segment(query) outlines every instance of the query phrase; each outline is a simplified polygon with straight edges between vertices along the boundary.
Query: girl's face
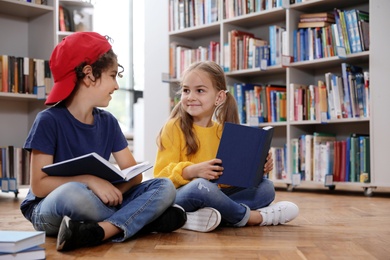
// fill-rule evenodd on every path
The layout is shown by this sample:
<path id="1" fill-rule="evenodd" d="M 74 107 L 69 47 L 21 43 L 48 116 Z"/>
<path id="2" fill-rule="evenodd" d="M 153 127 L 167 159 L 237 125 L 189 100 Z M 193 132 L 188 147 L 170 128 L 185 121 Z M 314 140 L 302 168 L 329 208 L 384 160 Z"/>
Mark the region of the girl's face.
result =
<path id="1" fill-rule="evenodd" d="M 115 61 L 114 64 L 106 70 L 102 72 L 101 77 L 97 80 L 96 97 L 97 107 L 106 107 L 108 106 L 111 99 L 112 99 L 111 95 L 113 94 L 115 90 L 119 89 L 119 86 L 117 82 L 118 69 L 118 65 Z"/>
<path id="2" fill-rule="evenodd" d="M 214 87 L 207 73 L 203 71 L 199 70 L 194 70 L 186 74 L 183 79 L 183 83 L 181 97 L 181 104 L 184 110 L 193 117 L 194 121 L 197 125 L 205 126 L 209 126 L 216 106 L 215 105 L 218 100 L 218 91 Z"/>

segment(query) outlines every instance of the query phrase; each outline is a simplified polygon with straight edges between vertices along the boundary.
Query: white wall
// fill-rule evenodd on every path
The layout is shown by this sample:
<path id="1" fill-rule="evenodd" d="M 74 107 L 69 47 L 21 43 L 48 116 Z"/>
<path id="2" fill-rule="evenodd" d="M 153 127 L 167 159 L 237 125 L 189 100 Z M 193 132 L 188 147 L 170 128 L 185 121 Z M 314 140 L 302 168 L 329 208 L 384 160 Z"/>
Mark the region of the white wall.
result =
<path id="1" fill-rule="evenodd" d="M 389 28 L 390 22 L 388 18 L 390 7 L 390 1 L 386 0 L 370 0 L 370 14 L 376 13 L 370 16 L 370 95 L 371 100 L 375 100 L 375 102 L 371 102 L 371 117 L 370 124 L 371 148 L 375 147 L 375 149 L 371 149 L 371 162 L 373 166 L 373 183 L 379 186 L 390 186 L 389 163 L 389 158 L 388 154 L 390 145 L 390 140 L 388 132 L 390 128 L 390 116 L 389 118 L 390 104 L 389 100 L 390 92 L 388 78 L 390 57 L 389 46 L 390 37 L 385 28 Z"/>
<path id="2" fill-rule="evenodd" d="M 134 132 L 144 131 L 138 136 L 134 136 L 135 141 L 134 146 L 143 145 L 143 158 L 137 158 L 137 160 L 146 160 L 154 162 L 157 150 L 156 141 L 157 134 L 165 122 L 169 115 L 169 85 L 162 82 L 162 73 L 168 71 L 169 64 L 168 55 L 168 1 L 145 0 L 145 41 L 145 84 L 143 96 L 144 98 L 144 108 L 142 112 L 144 117 L 142 126 L 137 125 L 133 126 L 139 130 Z M 147 177 L 152 177 L 152 170 L 150 170 L 144 175 Z"/>

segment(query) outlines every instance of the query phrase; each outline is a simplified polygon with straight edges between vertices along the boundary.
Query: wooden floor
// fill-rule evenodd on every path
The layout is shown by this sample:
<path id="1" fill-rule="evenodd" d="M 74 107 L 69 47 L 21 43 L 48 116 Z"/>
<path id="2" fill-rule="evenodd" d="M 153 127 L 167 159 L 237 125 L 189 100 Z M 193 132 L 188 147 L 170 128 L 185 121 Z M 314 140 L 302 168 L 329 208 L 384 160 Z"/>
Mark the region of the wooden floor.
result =
<path id="1" fill-rule="evenodd" d="M 251 259 L 365 259 L 390 259 L 390 193 L 376 193 L 371 197 L 365 197 L 362 191 L 357 193 L 334 191 L 326 191 L 314 192 L 307 190 L 295 190 L 291 192 L 284 190 L 278 190 L 276 201 L 289 200 L 296 203 L 300 208 L 300 214 L 297 219 L 285 225 L 262 227 L 229 228 L 221 227 L 210 233 L 200 233 L 183 230 L 179 230 L 169 234 L 151 234 L 135 239 L 130 239 L 122 243 L 106 243 L 100 246 L 92 248 L 85 248 L 65 253 L 57 252 L 55 248 L 56 239 L 48 237 L 45 244 L 47 259 L 93 259 L 100 257 L 107 259 Z M 19 210 L 19 205 L 23 196 L 22 191 L 16 200 L 13 193 L 0 193 L 0 230 L 33 230 L 31 224 L 24 219 Z"/>

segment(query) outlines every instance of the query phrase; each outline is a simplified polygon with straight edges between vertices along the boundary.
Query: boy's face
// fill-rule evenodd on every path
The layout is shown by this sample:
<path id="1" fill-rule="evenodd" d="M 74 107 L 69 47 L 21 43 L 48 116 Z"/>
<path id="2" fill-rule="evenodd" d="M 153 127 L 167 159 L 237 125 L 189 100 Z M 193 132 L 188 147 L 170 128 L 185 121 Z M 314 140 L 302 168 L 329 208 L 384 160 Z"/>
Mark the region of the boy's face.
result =
<path id="1" fill-rule="evenodd" d="M 106 70 L 102 72 L 101 76 L 96 82 L 96 106 L 99 107 L 106 107 L 108 106 L 111 99 L 112 99 L 111 95 L 113 94 L 115 90 L 119 89 L 119 86 L 117 81 L 118 71 L 118 63 L 114 61 L 114 64 Z"/>

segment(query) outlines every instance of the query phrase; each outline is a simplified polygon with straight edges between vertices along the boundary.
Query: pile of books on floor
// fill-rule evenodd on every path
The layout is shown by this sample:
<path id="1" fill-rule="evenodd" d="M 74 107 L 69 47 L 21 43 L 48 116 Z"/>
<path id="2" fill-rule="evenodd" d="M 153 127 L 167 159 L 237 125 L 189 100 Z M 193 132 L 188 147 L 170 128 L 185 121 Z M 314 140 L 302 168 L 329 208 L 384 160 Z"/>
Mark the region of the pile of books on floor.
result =
<path id="1" fill-rule="evenodd" d="M 27 259 L 31 260 L 34 259 L 46 259 L 45 250 L 41 245 L 45 243 L 45 232 L 39 231 L 0 231 L 0 260 L 7 259 Z"/>

